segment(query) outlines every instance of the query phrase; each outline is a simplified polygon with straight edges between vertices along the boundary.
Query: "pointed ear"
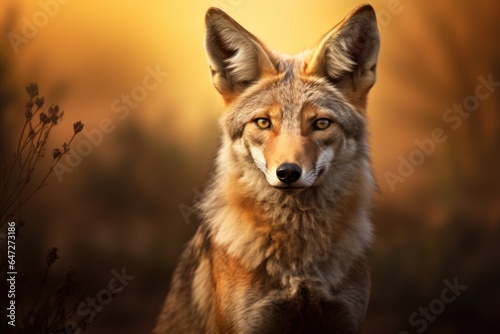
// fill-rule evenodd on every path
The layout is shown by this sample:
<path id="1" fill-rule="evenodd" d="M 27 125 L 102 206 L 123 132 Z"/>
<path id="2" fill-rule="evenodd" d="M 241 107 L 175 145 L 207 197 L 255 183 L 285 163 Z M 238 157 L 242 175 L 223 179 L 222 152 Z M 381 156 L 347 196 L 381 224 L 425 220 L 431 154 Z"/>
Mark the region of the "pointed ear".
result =
<path id="1" fill-rule="evenodd" d="M 205 48 L 212 76 L 212 81 L 215 87 L 223 96 L 226 101 L 230 100 L 236 94 L 241 93 L 245 88 L 265 74 L 277 73 L 271 58 L 270 53 L 260 41 L 220 9 L 212 7 L 206 12 L 206 22 Z"/>
<path id="2" fill-rule="evenodd" d="M 376 67 L 380 43 L 375 12 L 371 5 L 362 5 L 354 10 L 341 22 L 329 32 L 325 36 L 313 52 L 312 57 L 305 70 L 306 74 L 325 77 L 337 87 L 344 91 L 360 98 L 367 93 L 375 82 L 376 76 Z"/>

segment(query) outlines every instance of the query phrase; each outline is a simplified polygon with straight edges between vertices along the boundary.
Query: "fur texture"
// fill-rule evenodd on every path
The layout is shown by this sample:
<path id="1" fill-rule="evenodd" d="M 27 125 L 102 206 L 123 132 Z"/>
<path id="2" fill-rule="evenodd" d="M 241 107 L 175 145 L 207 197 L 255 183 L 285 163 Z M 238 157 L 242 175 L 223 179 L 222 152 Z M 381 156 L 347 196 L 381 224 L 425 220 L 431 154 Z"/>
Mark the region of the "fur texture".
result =
<path id="1" fill-rule="evenodd" d="M 364 319 L 370 290 L 369 270 L 365 258 L 371 244 L 372 228 L 368 216 L 371 203 L 370 195 L 373 185 L 367 141 L 366 108 L 367 93 L 374 83 L 379 40 L 375 14 L 371 6 L 365 5 L 356 9 L 322 39 L 316 48 L 296 56 L 282 55 L 268 50 L 264 44 L 219 9 L 212 8 L 207 11 L 205 45 L 214 85 L 226 102 L 226 112 L 221 121 L 223 138 L 216 165 L 216 174 L 199 208 L 204 221 L 182 255 L 154 333 L 357 333 Z M 285 178 L 277 172 L 284 164 L 294 164 L 301 175 L 298 179 Z"/>

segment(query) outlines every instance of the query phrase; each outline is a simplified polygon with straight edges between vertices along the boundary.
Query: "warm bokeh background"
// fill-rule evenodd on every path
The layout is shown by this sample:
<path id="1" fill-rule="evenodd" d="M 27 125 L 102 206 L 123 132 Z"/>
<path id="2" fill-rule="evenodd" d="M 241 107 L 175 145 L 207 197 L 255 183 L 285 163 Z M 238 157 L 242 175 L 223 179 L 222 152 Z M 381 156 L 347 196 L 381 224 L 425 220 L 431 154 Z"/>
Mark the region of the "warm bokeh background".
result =
<path id="1" fill-rule="evenodd" d="M 78 285 L 84 296 L 92 297 L 109 283 L 112 269 L 124 268 L 136 278 L 90 324 L 87 333 L 146 333 L 152 329 L 180 251 L 199 223 L 189 210 L 206 181 L 218 143 L 217 119 L 223 103 L 211 84 L 202 45 L 204 13 L 209 6 L 219 6 L 274 49 L 293 54 L 311 46 L 360 1 L 249 1 L 245 0 L 181 1 L 69 1 L 55 9 L 53 15 L 15 51 L 7 37 L 10 31 L 20 35 L 25 24 L 40 16 L 44 4 L 54 0 L 28 1 L 3 0 L 0 5 L 0 149 L 6 158 L 15 148 L 23 120 L 24 85 L 37 81 L 42 95 L 65 110 L 64 119 L 51 135 L 50 147 L 56 147 L 72 135 L 72 123 L 82 119 L 88 132 L 99 128 L 100 120 L 109 118 L 115 126 L 72 171 L 62 175 L 62 183 L 52 174 L 47 185 L 23 210 L 22 238 L 18 240 L 18 262 L 34 283 L 42 273 L 46 248 L 58 246 L 60 259 L 48 279 L 56 285 L 69 265 L 75 269 Z M 428 324 L 425 333 L 491 333 L 497 331 L 500 324 L 500 166 L 500 85 L 455 130 L 442 118 L 448 109 L 474 95 L 481 76 L 500 83 L 500 3 L 496 0 L 401 0 L 399 6 L 387 1 L 371 1 L 378 14 L 382 46 L 378 68 L 378 82 L 371 92 L 368 113 L 370 119 L 373 166 L 379 185 L 373 216 L 377 234 L 372 256 L 373 278 L 372 299 L 363 333 L 416 333 L 422 326 L 412 326 L 408 319 L 411 314 L 439 299 L 446 280 L 469 287 Z M 447 137 L 406 180 L 389 187 L 385 172 L 397 173 L 401 157 L 407 159 L 417 147 L 414 141 L 428 139 L 435 128 L 442 128 Z M 148 67 L 169 73 L 127 116 L 113 112 L 112 103 L 143 83 Z M 27 308 L 35 283 L 23 286 Z M 86 138 L 80 133 L 73 147 Z M 50 156 L 40 172 L 50 164 Z"/>

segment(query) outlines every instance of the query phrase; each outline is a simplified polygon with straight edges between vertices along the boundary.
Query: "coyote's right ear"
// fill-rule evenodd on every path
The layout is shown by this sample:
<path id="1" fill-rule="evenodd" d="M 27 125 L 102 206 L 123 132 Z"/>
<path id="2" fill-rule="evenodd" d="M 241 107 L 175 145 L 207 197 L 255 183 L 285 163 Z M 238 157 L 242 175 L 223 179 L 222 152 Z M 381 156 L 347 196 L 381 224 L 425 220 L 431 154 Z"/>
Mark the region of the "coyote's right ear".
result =
<path id="1" fill-rule="evenodd" d="M 206 12 L 206 26 L 205 47 L 208 59 L 212 77 L 212 81 L 215 87 L 222 95 L 227 102 L 230 102 L 235 95 L 242 92 L 246 87 L 261 77 L 264 73 L 276 73 L 271 57 L 264 44 L 220 9 L 212 7 Z"/>

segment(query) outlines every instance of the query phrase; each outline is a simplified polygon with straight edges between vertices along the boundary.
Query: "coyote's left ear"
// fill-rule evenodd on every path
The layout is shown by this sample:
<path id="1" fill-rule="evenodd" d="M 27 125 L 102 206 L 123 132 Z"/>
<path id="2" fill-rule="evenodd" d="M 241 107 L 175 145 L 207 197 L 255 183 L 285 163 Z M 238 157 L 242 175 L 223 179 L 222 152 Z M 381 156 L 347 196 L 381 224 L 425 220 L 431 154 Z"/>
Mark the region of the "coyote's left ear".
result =
<path id="1" fill-rule="evenodd" d="M 246 30 L 228 15 L 220 9 L 212 7 L 207 11 L 205 22 L 206 26 L 205 47 L 208 58 L 213 83 L 216 88 L 223 96 L 227 103 L 237 94 L 242 92 L 245 88 L 257 80 L 265 73 L 276 73 L 270 54 L 262 42 Z"/>
<path id="2" fill-rule="evenodd" d="M 354 10 L 340 23 L 329 32 L 322 40 L 314 51 L 312 57 L 305 70 L 307 74 L 325 77 L 343 91 L 357 100 L 366 98 L 366 94 L 376 81 L 376 67 L 380 43 L 375 12 L 371 5 L 362 5 Z"/>

